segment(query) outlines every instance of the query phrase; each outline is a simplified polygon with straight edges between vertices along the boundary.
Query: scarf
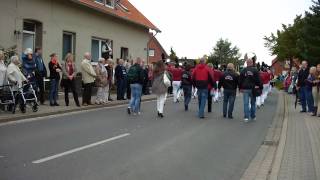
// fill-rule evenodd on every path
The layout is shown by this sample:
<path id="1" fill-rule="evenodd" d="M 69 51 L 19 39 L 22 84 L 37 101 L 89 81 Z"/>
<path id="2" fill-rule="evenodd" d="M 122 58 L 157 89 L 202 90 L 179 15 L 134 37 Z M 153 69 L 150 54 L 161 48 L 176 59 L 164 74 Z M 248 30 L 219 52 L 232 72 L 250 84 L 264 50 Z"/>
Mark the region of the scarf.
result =
<path id="1" fill-rule="evenodd" d="M 74 68 L 72 63 L 68 63 L 68 74 L 69 76 L 73 75 L 74 72 Z"/>
<path id="2" fill-rule="evenodd" d="M 58 61 L 56 57 L 52 57 L 51 59 L 51 63 L 55 65 L 59 64 L 58 63 Z"/>

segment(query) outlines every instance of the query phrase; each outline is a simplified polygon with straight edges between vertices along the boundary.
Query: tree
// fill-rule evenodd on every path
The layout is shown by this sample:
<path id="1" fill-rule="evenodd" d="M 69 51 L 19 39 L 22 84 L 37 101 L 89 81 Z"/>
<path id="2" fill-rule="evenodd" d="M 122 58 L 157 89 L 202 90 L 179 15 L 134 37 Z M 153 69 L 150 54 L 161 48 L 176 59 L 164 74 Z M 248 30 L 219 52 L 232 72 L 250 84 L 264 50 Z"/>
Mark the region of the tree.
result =
<path id="1" fill-rule="evenodd" d="M 300 15 L 296 16 L 293 24 L 286 25 L 282 24 L 282 29 L 277 31 L 276 35 L 272 33 L 269 37 L 264 37 L 265 43 L 265 47 L 267 47 L 272 55 L 276 55 L 278 59 L 282 61 L 286 60 L 290 60 L 290 68 L 292 67 L 294 58 L 304 59 L 308 60 L 310 64 L 315 64 L 319 62 L 320 52 L 320 0 L 317 0 L 317 2 L 313 0 L 314 4 L 310 9 L 311 12 L 305 12 L 305 16 Z"/>
<path id="2" fill-rule="evenodd" d="M 178 58 L 175 51 L 174 51 L 172 47 L 171 46 L 170 52 L 170 56 L 169 57 L 171 61 L 176 61 L 178 60 Z M 176 62 L 176 63 L 177 63 L 178 62 Z"/>
<path id="3" fill-rule="evenodd" d="M 236 46 L 232 46 L 232 43 L 230 42 L 226 39 L 225 40 L 221 38 L 221 39 L 218 40 L 214 48 L 213 47 L 213 52 L 211 52 L 208 58 L 208 61 L 216 66 L 229 63 L 233 63 L 237 66 L 242 64 L 241 63 L 240 59 L 241 55 L 239 52 L 239 48 Z"/>

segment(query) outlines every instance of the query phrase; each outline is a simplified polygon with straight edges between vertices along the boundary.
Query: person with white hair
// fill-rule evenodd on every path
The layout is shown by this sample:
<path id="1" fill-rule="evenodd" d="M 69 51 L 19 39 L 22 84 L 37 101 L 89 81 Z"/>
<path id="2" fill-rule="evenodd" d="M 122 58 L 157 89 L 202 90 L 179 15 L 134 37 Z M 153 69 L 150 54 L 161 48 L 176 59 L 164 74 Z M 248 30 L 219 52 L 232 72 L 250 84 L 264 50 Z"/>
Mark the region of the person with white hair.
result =
<path id="1" fill-rule="evenodd" d="M 36 81 L 35 77 L 36 65 L 35 60 L 33 58 L 33 52 L 31 48 L 27 48 L 22 56 L 22 70 L 24 74 L 30 81 L 34 82 Z"/>
<path id="2" fill-rule="evenodd" d="M 107 60 L 105 65 L 108 75 L 108 86 L 109 88 L 107 90 L 106 94 L 107 94 L 106 98 L 107 98 L 105 102 L 112 101 L 114 100 L 111 98 L 111 94 L 110 92 L 113 84 L 114 84 L 113 80 L 114 82 L 114 68 L 113 70 L 114 61 L 110 58 L 108 59 Z"/>
<path id="3" fill-rule="evenodd" d="M 94 69 L 91 64 L 91 55 L 88 51 L 84 54 L 84 58 L 81 64 L 82 75 L 82 79 L 84 84 L 83 96 L 83 106 L 85 106 L 92 105 L 91 100 L 93 83 L 94 83 L 96 76 L 95 70 Z"/>
<path id="4" fill-rule="evenodd" d="M 108 73 L 104 65 L 105 63 L 105 59 L 103 58 L 99 58 L 97 66 L 95 68 L 96 76 L 97 74 L 96 81 L 95 80 L 97 88 L 98 86 L 98 90 L 97 92 L 95 104 L 99 105 L 102 104 L 106 103 L 106 93 L 108 86 Z"/>
<path id="5" fill-rule="evenodd" d="M 1 86 L 5 85 L 7 80 L 7 78 L 6 74 L 7 68 L 4 61 L 4 52 L 2 51 L 0 51 L 0 86 Z M 0 88 L 1 90 L 1 87 Z"/>
<path id="6" fill-rule="evenodd" d="M 206 59 L 204 57 L 200 59 L 200 64 L 197 65 L 194 70 L 192 75 L 194 84 L 197 89 L 199 108 L 198 117 L 202 119 L 206 117 L 204 117 L 204 112 L 208 95 L 208 88 L 209 84 L 213 85 L 213 71 L 209 69 L 205 63 L 206 63 Z"/>
<path id="7" fill-rule="evenodd" d="M 20 63 L 21 63 L 18 56 L 12 56 L 11 58 L 11 62 L 8 67 L 7 70 L 7 76 L 10 83 L 11 84 L 13 84 L 13 88 L 12 86 L 13 91 L 18 91 L 22 86 L 24 81 L 27 81 L 26 77 L 24 76 L 19 67 Z"/>
<path id="8" fill-rule="evenodd" d="M 249 122 L 249 118 L 251 118 L 251 120 L 256 121 L 256 97 L 260 96 L 262 92 L 262 88 L 263 88 L 259 75 L 259 73 L 257 69 L 254 65 L 255 60 L 255 56 L 251 57 L 248 57 L 246 61 L 247 65 L 247 67 L 242 70 L 240 74 L 239 82 L 239 86 L 240 90 L 243 94 L 244 112 L 244 121 L 245 123 Z M 249 104 L 250 101 L 250 106 Z"/>

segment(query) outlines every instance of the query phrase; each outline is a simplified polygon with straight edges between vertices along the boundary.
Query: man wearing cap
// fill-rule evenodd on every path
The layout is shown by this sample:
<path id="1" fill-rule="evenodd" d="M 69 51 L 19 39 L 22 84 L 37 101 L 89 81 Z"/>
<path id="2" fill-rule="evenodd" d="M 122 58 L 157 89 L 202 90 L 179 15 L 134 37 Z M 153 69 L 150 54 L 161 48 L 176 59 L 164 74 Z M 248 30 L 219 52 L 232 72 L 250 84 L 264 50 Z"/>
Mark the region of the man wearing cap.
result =
<path id="1" fill-rule="evenodd" d="M 253 55 L 248 57 L 247 61 L 246 59 L 247 67 L 242 70 L 240 76 L 239 82 L 240 90 L 243 94 L 244 110 L 244 121 L 245 123 L 249 122 L 249 118 L 254 121 L 256 120 L 256 97 L 260 95 L 258 93 L 257 95 L 258 90 L 262 90 L 262 84 L 259 75 L 259 73 L 256 67 L 254 67 L 254 63 L 257 56 Z M 249 106 L 249 102 L 250 100 L 250 104 Z"/>

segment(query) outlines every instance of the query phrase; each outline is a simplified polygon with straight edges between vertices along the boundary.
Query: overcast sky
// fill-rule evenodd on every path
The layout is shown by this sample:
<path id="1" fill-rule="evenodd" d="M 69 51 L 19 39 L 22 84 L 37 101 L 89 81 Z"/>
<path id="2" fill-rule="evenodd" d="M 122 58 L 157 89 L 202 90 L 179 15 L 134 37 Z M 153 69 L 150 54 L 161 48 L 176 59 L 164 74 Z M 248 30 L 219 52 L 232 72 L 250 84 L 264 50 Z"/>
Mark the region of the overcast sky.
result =
<path id="1" fill-rule="evenodd" d="M 268 51 L 264 46 L 263 37 L 280 28 L 282 23 L 292 23 L 296 15 L 302 13 L 309 8 L 312 3 L 311 0 L 196 0 L 130 0 L 142 13 L 163 32 L 156 36 L 169 54 L 170 47 L 173 47 L 179 57 L 196 58 L 210 53 L 216 42 L 220 38 L 226 38 L 239 47 L 242 54 L 249 52 L 256 52 L 259 61 L 264 61 L 270 64 L 273 57 L 270 56 Z"/>

